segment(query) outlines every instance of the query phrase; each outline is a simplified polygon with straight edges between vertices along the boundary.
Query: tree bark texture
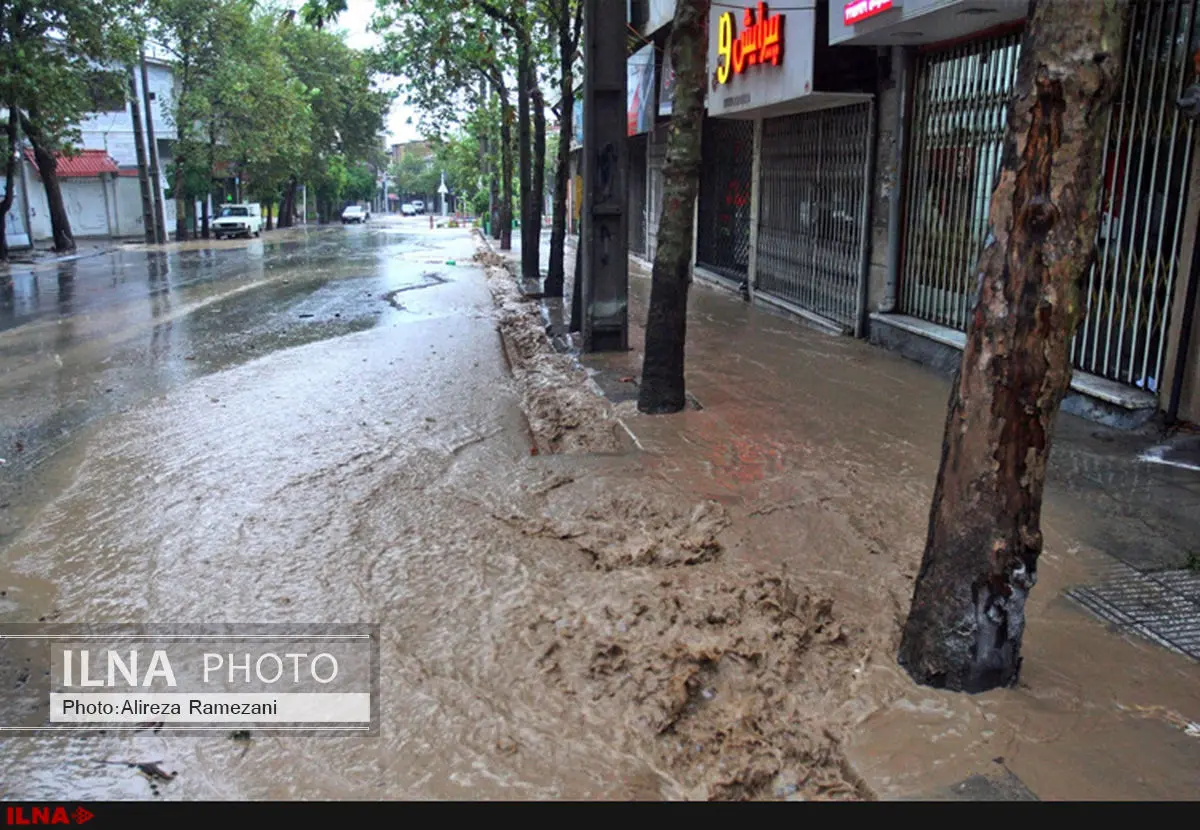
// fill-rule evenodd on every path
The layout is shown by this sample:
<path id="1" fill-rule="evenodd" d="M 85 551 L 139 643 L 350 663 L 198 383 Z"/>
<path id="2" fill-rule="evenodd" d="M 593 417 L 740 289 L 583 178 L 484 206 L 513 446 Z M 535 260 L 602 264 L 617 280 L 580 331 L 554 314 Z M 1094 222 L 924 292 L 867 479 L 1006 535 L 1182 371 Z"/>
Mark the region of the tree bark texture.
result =
<path id="1" fill-rule="evenodd" d="M 296 192 L 298 188 L 298 182 L 293 175 L 289 179 L 285 187 L 283 197 L 279 211 L 277 226 L 279 228 L 292 227 L 294 223 Z"/>
<path id="2" fill-rule="evenodd" d="M 576 12 L 572 16 L 570 0 L 558 0 L 556 21 L 560 62 L 560 105 L 561 109 L 559 139 L 557 154 L 548 273 L 542 292 L 549 297 L 562 297 L 564 292 L 565 274 L 565 241 L 567 231 L 568 191 L 570 184 L 570 150 L 574 129 L 574 106 L 575 94 L 572 68 L 581 30 L 583 3 L 576 4 Z"/>
<path id="3" fill-rule="evenodd" d="M 55 252 L 72 252 L 76 247 L 61 192 L 61 188 L 57 173 L 57 156 L 36 124 L 36 113 L 32 112 L 27 116 L 24 112 L 21 116 L 21 124 L 33 147 L 35 160 L 47 199 Z"/>
<path id="4" fill-rule="evenodd" d="M 535 279 L 539 276 L 536 269 L 536 242 L 531 242 L 531 232 L 532 162 L 531 100 L 530 91 L 532 80 L 532 48 L 524 31 L 518 33 L 518 88 L 517 92 L 518 102 L 518 165 L 520 206 L 519 210 L 522 248 L 521 254 L 522 278 Z"/>
<path id="5" fill-rule="evenodd" d="M 669 129 L 664 171 L 663 205 L 653 268 L 642 377 L 637 409 L 649 414 L 679 412 L 686 404 L 684 374 L 687 301 L 691 277 L 691 256 L 693 245 L 693 210 L 699 183 L 701 130 L 707 81 L 705 28 L 710 5 L 709 0 L 677 0 L 671 44 L 671 59 L 678 77 L 673 96 L 673 118 Z"/>
<path id="6" fill-rule="evenodd" d="M 544 211 L 546 152 L 546 133 L 545 102 L 536 78 L 536 72 L 531 72 L 531 79 L 534 85 L 531 94 L 531 102 L 533 110 L 534 130 L 533 163 L 530 208 L 530 217 L 532 246 L 531 265 L 534 276 L 540 278 L 540 245 Z"/>
<path id="7" fill-rule="evenodd" d="M 969 323 L 964 354 L 949 403 L 940 469 L 931 509 L 927 541 L 899 651 L 899 661 L 918 683 L 958 691 L 976 692 L 1014 684 L 1019 675 L 1027 596 L 1036 581 L 1037 561 L 1044 544 L 1039 519 L 1054 420 L 1071 378 L 1070 344 L 1081 313 L 1081 285 L 1094 256 L 1107 113 L 1120 76 L 1126 0 L 1042 0 L 1032 4 L 1010 110 L 1001 169 L 988 216 L 993 237 L 978 263 L 979 297 Z"/>
<path id="8" fill-rule="evenodd" d="M 572 39 L 570 0 L 558 0 L 557 7 L 556 25 L 558 38 L 560 65 L 560 125 L 555 172 L 548 270 L 542 293 L 549 297 L 563 297 L 565 278 L 564 265 L 567 212 L 567 196 L 570 172 L 570 148 L 573 131 L 574 83 L 572 68 L 575 46 Z"/>
<path id="9" fill-rule="evenodd" d="M 511 124 L 513 117 L 513 109 L 506 92 L 501 91 L 501 201 L 499 214 L 500 236 L 500 247 L 502 251 L 510 251 L 512 247 L 512 205 L 513 201 L 512 186 L 513 162 Z"/>
<path id="10" fill-rule="evenodd" d="M 17 109 L 13 104 L 8 103 L 9 115 L 5 129 L 6 135 L 6 144 L 8 151 L 5 164 L 5 190 L 3 199 L 0 203 L 0 261 L 7 261 L 8 257 L 6 218 L 12 206 L 14 200 L 16 184 L 18 155 L 18 122 Z"/>

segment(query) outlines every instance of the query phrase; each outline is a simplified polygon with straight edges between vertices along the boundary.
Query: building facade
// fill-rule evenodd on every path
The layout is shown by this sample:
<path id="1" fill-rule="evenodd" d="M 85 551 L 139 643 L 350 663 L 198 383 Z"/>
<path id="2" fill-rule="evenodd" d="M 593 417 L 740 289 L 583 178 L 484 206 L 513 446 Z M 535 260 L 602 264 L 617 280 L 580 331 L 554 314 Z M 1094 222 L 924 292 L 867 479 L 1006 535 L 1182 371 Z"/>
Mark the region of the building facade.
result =
<path id="1" fill-rule="evenodd" d="M 96 103 L 96 108 L 77 125 L 81 141 L 71 154 L 60 154 L 58 168 L 61 191 L 74 236 L 81 238 L 143 237 L 144 227 L 133 120 L 125 95 Z M 53 239 L 45 190 L 28 144 L 23 148 L 13 206 L 5 220 L 9 246 L 18 247 Z M 170 117 L 174 84 L 173 68 L 165 59 L 153 53 L 147 55 L 146 68 L 150 97 L 150 110 L 159 158 L 159 186 L 162 193 L 168 189 L 167 170 L 173 156 L 174 134 Z M 132 72 L 144 125 L 146 120 L 141 69 Z M 175 208 L 173 201 L 164 201 L 167 228 L 174 228 Z"/>
<path id="2" fill-rule="evenodd" d="M 709 22 L 709 86 L 702 140 L 702 172 L 696 210 L 695 274 L 741 291 L 753 301 L 779 307 L 831 331 L 860 337 L 948 371 L 957 366 L 975 290 L 974 270 L 988 235 L 988 208 L 996 178 L 1028 4 L 1014 0 L 823 0 L 809 5 L 732 0 L 713 5 Z M 1085 281 L 1086 314 L 1074 342 L 1075 375 L 1066 410 L 1122 425 L 1137 425 L 1163 409 L 1200 422 L 1200 337 L 1183 343 L 1184 321 L 1195 316 L 1195 253 L 1200 204 L 1200 156 L 1195 126 L 1174 103 L 1195 77 L 1200 38 L 1199 0 L 1133 0 L 1121 88 L 1108 123 L 1096 263 Z M 657 123 L 644 133 L 631 112 L 630 201 L 632 254 L 653 257 L 663 155 L 656 138 L 669 117 L 668 66 L 663 61 L 674 3 L 644 0 L 630 3 L 631 21 L 659 53 Z M 636 51 L 630 59 L 630 79 L 646 65 Z"/>

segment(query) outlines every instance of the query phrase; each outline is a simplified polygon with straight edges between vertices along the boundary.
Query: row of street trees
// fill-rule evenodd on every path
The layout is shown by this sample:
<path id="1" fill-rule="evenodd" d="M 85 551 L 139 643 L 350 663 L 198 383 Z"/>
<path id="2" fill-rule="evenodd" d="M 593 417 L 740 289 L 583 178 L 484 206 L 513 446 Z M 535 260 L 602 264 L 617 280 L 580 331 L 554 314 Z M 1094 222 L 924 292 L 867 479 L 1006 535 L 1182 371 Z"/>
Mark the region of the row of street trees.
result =
<path id="1" fill-rule="evenodd" d="M 327 25 L 345 5 L 325 9 L 309 3 L 300 14 L 254 0 L 0 0 L 0 98 L 9 115 L 4 137 L 7 154 L 5 197 L 0 203 L 0 229 L 12 202 L 17 172 L 13 154 L 20 129 L 29 140 L 46 193 L 56 249 L 63 252 L 75 247 L 56 172 L 58 154 L 72 154 L 80 145 L 79 123 L 101 97 L 125 99 L 130 71 L 149 41 L 161 48 L 172 58 L 175 86 L 170 102 L 170 134 L 157 136 L 173 141 L 167 198 L 176 201 L 176 238 L 187 239 L 193 225 L 192 204 L 203 202 L 199 233 L 208 236 L 208 204 L 227 178 L 239 177 L 244 197 L 265 203 L 269 225 L 276 204 L 280 227 L 292 224 L 301 182 L 314 187 L 319 219 L 327 221 L 343 199 L 367 199 L 375 192 L 375 167 L 382 167 L 381 133 L 393 96 L 374 87 L 369 56 L 350 48 Z M 0 237 L 0 254 L 7 252 Z"/>
<path id="2" fill-rule="evenodd" d="M 405 79 L 409 103 L 421 110 L 423 131 L 434 143 L 441 165 L 472 204 L 482 205 L 485 191 L 491 210 L 490 225 L 503 250 L 511 250 L 515 180 L 524 277 L 539 278 L 543 200 L 548 166 L 554 175 L 551 248 L 545 291 L 550 296 L 562 296 L 567 203 L 569 138 L 576 86 L 572 71 L 582 31 L 582 2 L 572 0 L 381 0 L 373 28 L 384 37 L 380 67 Z M 547 139 L 547 100 L 557 100 L 560 139 L 556 145 Z M 554 149 L 553 161 L 548 165 L 548 149 Z"/>
<path id="3" fill-rule="evenodd" d="M 1093 258 L 1106 117 L 1121 71 L 1127 0 L 1032 0 L 1007 127 L 1003 159 L 990 210 L 991 239 L 978 264 L 979 293 L 948 410 L 942 456 L 922 562 L 899 650 L 900 661 L 918 683 L 971 692 L 1013 684 L 1019 675 L 1027 596 L 1035 582 L 1042 541 L 1040 511 L 1055 418 L 1071 379 L 1070 345 L 1083 308 L 1079 288 Z M 527 100 L 541 100 L 540 66 L 556 66 L 562 74 L 562 136 L 570 136 L 570 69 L 578 34 L 577 3 L 517 0 L 501 10 L 487 0 L 384 0 L 399 13 L 379 20 L 382 28 L 401 23 L 388 42 L 397 67 L 429 67 L 430 71 L 410 78 L 412 96 L 434 125 L 464 124 L 458 113 L 500 106 L 485 122 L 468 119 L 464 126 L 486 154 L 498 131 L 502 190 L 511 187 L 511 122 L 517 120 L 521 194 L 539 194 L 529 153 L 540 151 L 536 119 L 531 143 Z M 686 313 L 693 239 L 692 208 L 698 190 L 700 134 L 707 77 L 704 40 L 711 0 L 677 0 L 671 58 L 677 74 L 664 175 L 664 203 L 652 280 L 639 408 L 649 414 L 683 409 Z M 535 207 L 522 199 L 523 226 L 537 216 Z M 530 277 L 528 254 L 537 244 L 523 240 L 523 271 Z M 559 33 L 558 50 L 536 45 L 556 43 L 546 33 Z"/>

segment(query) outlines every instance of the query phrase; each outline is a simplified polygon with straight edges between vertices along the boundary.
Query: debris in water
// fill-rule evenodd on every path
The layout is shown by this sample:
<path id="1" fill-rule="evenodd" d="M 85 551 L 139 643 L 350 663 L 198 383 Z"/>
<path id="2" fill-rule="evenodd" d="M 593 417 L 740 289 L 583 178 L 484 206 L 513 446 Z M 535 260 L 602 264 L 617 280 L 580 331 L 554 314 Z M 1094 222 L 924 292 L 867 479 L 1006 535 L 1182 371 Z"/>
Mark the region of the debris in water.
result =
<path id="1" fill-rule="evenodd" d="M 236 741 L 247 741 L 251 739 L 251 734 L 249 730 L 243 730 L 236 730 L 231 733 L 231 738 Z"/>
<path id="2" fill-rule="evenodd" d="M 454 260 L 447 260 L 445 264 L 449 266 L 456 266 L 456 261 Z"/>
<path id="3" fill-rule="evenodd" d="M 302 313 L 297 316 L 300 318 L 310 318 L 314 317 L 314 314 L 308 313 Z"/>

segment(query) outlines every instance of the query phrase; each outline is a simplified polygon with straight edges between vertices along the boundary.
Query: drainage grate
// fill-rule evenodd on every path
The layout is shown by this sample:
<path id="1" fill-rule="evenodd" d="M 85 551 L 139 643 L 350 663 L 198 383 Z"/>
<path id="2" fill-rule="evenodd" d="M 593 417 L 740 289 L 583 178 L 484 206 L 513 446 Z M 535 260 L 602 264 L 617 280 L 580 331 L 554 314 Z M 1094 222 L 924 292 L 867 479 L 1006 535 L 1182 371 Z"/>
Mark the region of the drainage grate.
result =
<path id="1" fill-rule="evenodd" d="M 1191 571 L 1170 571 L 1142 573 L 1122 563 L 1114 563 L 1100 584 L 1068 589 L 1065 594 L 1100 618 L 1116 626 L 1120 631 L 1135 634 L 1176 652 L 1200 660 L 1200 573 Z"/>

